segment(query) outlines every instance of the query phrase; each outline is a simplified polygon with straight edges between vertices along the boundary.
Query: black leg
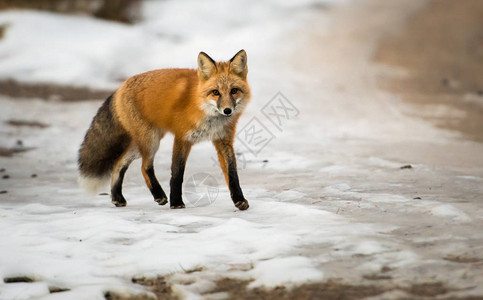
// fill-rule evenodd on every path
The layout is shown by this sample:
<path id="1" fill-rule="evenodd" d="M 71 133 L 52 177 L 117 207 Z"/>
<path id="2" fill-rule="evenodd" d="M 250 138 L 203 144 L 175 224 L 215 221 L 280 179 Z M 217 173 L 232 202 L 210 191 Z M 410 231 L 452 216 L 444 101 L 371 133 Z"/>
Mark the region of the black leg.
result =
<path id="1" fill-rule="evenodd" d="M 240 186 L 237 171 L 236 158 L 232 144 L 233 137 L 230 139 L 212 141 L 217 151 L 218 155 L 219 162 L 225 176 L 226 181 L 230 191 L 231 197 L 236 207 L 241 210 L 245 210 L 249 208 L 248 201 L 244 197 L 242 190 Z"/>
<path id="2" fill-rule="evenodd" d="M 154 198 L 155 202 L 156 202 L 160 205 L 164 205 L 168 202 L 167 197 L 164 191 L 160 185 L 156 177 L 155 176 L 154 169 L 152 165 L 151 165 L 144 171 L 147 175 L 150 182 L 150 190 Z"/>
<path id="3" fill-rule="evenodd" d="M 171 208 L 184 208 L 185 206 L 182 199 L 182 186 L 184 174 L 185 165 L 185 161 L 178 160 L 172 168 L 172 176 L 170 182 L 170 204 Z"/>
<path id="4" fill-rule="evenodd" d="M 174 209 L 180 208 L 184 208 L 185 206 L 182 199 L 182 185 L 186 162 L 192 145 L 188 142 L 176 138 L 173 149 L 173 154 L 171 170 L 170 191 L 170 207 Z"/>
<path id="5" fill-rule="evenodd" d="M 234 155 L 228 159 L 228 183 L 231 197 L 236 207 L 240 209 L 240 210 L 244 210 L 248 209 L 249 205 L 247 200 L 245 199 L 239 183 L 239 178 L 238 178 L 236 162 L 235 155 Z"/>
<path id="6" fill-rule="evenodd" d="M 117 179 L 111 188 L 111 193 L 112 203 L 117 207 L 121 207 L 126 206 L 127 203 L 125 199 L 122 194 L 122 186 L 123 180 L 125 173 L 128 168 L 129 167 L 125 166 L 120 171 Z"/>

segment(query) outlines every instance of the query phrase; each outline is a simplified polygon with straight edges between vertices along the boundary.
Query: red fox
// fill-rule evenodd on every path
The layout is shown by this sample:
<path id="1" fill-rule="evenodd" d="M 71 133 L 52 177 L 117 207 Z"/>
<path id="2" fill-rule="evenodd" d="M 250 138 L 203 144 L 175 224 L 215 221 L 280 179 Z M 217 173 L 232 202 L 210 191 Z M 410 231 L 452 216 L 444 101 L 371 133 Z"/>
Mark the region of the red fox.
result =
<path id="1" fill-rule="evenodd" d="M 94 191 L 110 178 L 112 203 L 118 207 L 126 206 L 126 201 L 122 193 L 122 184 L 125 172 L 134 159 L 142 157 L 142 175 L 156 202 L 160 205 L 165 205 L 168 201 L 167 196 L 155 176 L 153 163 L 160 141 L 167 132 L 174 134 L 174 141 L 171 170 L 170 191 L 170 207 L 174 209 L 186 207 L 182 199 L 182 184 L 186 161 L 193 144 L 206 140 L 211 140 L 217 151 L 219 161 L 234 204 L 239 210 L 246 210 L 249 206 L 240 187 L 233 144 L 238 120 L 251 98 L 250 88 L 247 79 L 247 53 L 242 49 L 227 62 L 216 62 L 202 51 L 198 56 L 198 69 L 160 69 L 136 75 L 126 80 L 102 105 L 95 116 L 80 148 L 78 161 L 81 183 Z"/>

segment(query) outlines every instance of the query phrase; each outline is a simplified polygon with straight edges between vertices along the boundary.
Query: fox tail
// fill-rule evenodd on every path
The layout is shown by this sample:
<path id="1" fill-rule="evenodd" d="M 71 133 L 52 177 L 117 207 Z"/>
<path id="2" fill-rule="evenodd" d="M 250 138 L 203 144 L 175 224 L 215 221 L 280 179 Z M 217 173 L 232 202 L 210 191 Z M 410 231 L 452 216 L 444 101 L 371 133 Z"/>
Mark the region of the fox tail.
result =
<path id="1" fill-rule="evenodd" d="M 110 95 L 99 109 L 88 130 L 79 151 L 78 163 L 79 171 L 79 184 L 88 192 L 95 193 L 107 185 L 115 163 L 121 155 L 125 152 L 129 145 L 131 140 L 130 136 L 115 117 L 113 106 L 113 95 Z"/>

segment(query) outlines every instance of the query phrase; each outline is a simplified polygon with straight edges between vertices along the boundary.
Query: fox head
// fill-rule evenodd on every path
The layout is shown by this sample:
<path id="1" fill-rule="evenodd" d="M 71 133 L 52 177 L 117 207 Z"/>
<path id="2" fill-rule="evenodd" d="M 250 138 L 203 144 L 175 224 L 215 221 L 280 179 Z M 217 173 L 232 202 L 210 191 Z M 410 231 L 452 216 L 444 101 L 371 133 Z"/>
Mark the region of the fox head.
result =
<path id="1" fill-rule="evenodd" d="M 247 55 L 244 50 L 240 50 L 233 58 L 226 62 L 216 62 L 205 53 L 201 51 L 198 57 L 198 74 L 200 91 L 202 100 L 202 107 L 209 115 L 222 115 L 228 117 L 242 112 L 246 105 L 250 99 L 250 88 L 247 79 Z"/>

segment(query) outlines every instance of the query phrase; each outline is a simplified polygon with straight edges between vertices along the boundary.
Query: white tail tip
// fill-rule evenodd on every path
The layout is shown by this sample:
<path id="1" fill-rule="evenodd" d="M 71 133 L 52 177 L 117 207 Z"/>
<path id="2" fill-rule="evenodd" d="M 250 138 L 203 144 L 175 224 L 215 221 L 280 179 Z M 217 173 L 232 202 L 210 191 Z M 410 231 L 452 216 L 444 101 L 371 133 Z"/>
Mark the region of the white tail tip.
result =
<path id="1" fill-rule="evenodd" d="M 84 188 L 87 193 L 91 194 L 95 194 L 107 186 L 108 183 L 110 178 L 109 176 L 99 178 L 93 177 L 87 177 L 80 175 L 78 179 L 78 182 L 81 187 Z"/>

